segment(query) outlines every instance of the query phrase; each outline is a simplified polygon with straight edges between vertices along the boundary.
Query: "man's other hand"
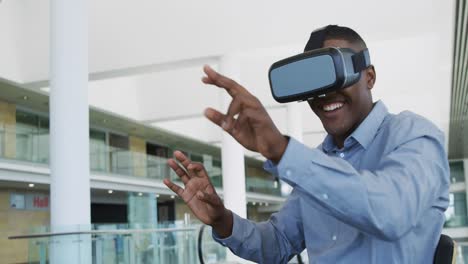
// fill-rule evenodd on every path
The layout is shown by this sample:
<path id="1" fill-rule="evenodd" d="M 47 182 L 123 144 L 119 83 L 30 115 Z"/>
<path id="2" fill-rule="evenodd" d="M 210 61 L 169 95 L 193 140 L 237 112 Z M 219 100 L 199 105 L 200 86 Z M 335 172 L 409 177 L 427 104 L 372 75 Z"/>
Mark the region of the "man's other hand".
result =
<path id="1" fill-rule="evenodd" d="M 198 219 L 204 223 L 213 227 L 217 234 L 221 237 L 225 237 L 230 236 L 232 229 L 232 213 L 224 207 L 224 205 L 217 193 L 209 178 L 205 169 L 202 164 L 193 162 L 180 151 L 175 151 L 173 156 L 179 161 L 183 168 L 173 159 L 168 159 L 168 164 L 171 168 L 179 177 L 185 188 L 179 186 L 168 179 L 164 179 L 164 184 L 179 196 L 183 200 Z"/>

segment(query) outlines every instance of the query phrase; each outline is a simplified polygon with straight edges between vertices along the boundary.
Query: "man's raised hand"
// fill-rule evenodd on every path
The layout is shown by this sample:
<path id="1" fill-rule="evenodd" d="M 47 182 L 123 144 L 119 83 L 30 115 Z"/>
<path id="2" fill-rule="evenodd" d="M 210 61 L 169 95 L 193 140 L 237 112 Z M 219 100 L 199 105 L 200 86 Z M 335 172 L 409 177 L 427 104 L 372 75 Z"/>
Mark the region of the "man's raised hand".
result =
<path id="1" fill-rule="evenodd" d="M 233 98 L 225 115 L 212 108 L 205 109 L 205 116 L 212 122 L 221 127 L 242 145 L 249 150 L 261 153 L 265 157 L 276 162 L 280 160 L 287 146 L 287 140 L 280 132 L 275 125 L 260 101 L 246 89 L 233 80 L 218 73 L 208 66 L 203 69 L 206 75 L 202 80 L 204 83 L 214 85 L 225 90 Z"/>

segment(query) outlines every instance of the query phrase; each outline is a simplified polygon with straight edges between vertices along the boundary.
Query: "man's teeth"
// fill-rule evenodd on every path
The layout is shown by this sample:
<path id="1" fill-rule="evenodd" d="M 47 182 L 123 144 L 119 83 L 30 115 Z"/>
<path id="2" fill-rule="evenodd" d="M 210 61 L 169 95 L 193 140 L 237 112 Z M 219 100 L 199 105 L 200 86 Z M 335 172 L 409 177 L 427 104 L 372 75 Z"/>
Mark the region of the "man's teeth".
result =
<path id="1" fill-rule="evenodd" d="M 323 106 L 323 110 L 329 112 L 327 111 L 331 111 L 341 108 L 343 105 L 343 103 L 334 103 L 330 104 Z"/>

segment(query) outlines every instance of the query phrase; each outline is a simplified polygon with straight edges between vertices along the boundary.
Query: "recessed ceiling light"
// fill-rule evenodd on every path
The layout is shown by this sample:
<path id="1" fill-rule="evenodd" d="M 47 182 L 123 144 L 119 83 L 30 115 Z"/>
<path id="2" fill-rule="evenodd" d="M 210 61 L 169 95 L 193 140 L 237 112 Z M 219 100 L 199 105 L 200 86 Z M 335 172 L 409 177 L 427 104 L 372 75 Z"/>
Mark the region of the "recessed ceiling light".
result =
<path id="1" fill-rule="evenodd" d="M 161 196 L 158 194 L 156 194 L 156 198 L 159 198 Z"/>
<path id="2" fill-rule="evenodd" d="M 170 198 L 173 199 L 176 197 L 173 195 L 172 194 Z"/>
<path id="3" fill-rule="evenodd" d="M 144 194 L 140 192 L 139 194 L 138 192 L 138 196 L 142 196 Z"/>
<path id="4" fill-rule="evenodd" d="M 36 185 L 34 183 L 30 183 L 28 186 L 31 188 L 32 188 Z"/>
<path id="5" fill-rule="evenodd" d="M 256 203 L 257 202 L 252 202 L 252 206 L 253 204 L 255 207 Z"/>
<path id="6" fill-rule="evenodd" d="M 113 193 L 113 190 L 108 190 L 108 193 L 111 194 Z"/>

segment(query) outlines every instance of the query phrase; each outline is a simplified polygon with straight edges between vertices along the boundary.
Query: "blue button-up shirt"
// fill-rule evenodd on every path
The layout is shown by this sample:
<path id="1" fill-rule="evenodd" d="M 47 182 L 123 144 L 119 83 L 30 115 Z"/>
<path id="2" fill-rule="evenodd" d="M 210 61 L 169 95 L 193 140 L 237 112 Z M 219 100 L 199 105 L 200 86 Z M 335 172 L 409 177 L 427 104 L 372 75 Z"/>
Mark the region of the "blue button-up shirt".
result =
<path id="1" fill-rule="evenodd" d="M 265 162 L 265 169 L 293 186 L 293 190 L 281 210 L 265 222 L 257 223 L 241 218 L 234 214 L 232 235 L 221 240 L 214 232 L 214 239 L 227 246 L 240 257 L 261 263 L 286 263 L 293 255 L 301 252 L 306 248 L 311 263 L 432 263 L 436 246 L 444 223 L 444 212 L 448 205 L 449 183 L 449 170 L 443 133 L 427 120 L 413 113 L 406 111 L 396 115 L 388 113 L 384 104 L 379 101 L 358 128 L 345 140 L 343 149 L 338 149 L 329 134 L 319 147 L 312 149 L 291 138 L 283 157 L 277 165 L 270 161 Z"/>

